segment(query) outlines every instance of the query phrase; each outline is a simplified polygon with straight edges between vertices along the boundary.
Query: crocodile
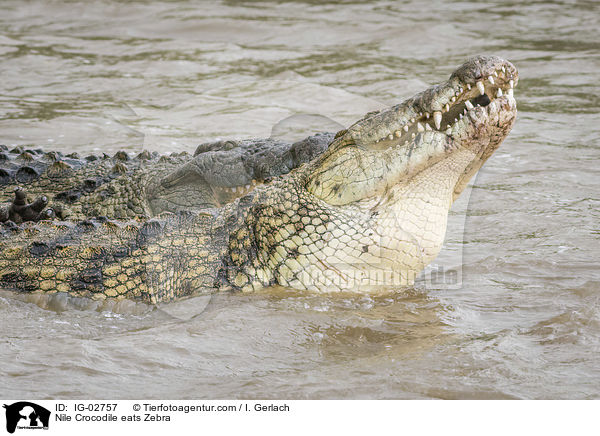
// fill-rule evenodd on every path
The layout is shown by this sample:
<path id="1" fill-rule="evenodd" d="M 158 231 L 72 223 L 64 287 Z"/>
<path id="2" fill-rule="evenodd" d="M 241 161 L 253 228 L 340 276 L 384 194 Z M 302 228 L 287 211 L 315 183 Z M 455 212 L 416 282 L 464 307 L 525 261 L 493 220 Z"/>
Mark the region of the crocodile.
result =
<path id="1" fill-rule="evenodd" d="M 105 154 L 101 156 L 92 155 L 82 158 L 77 153 L 65 154 L 55 151 L 44 152 L 40 149 L 26 149 L 21 146 L 10 149 L 0 144 L 0 223 L 11 221 L 16 224 L 53 218 L 72 221 L 102 216 L 118 219 L 136 218 L 145 219 L 163 212 L 173 212 L 221 206 L 244 194 L 258 184 L 284 174 L 319 155 L 326 149 L 334 135 L 330 133 L 319 133 L 294 143 L 271 139 L 218 141 L 199 145 L 191 158 L 187 152 L 161 156 L 156 152 L 143 151 L 136 156 L 130 156 L 126 151 L 119 151 L 111 157 Z M 30 202 L 26 199 L 28 194 L 37 198 Z"/>
<path id="2" fill-rule="evenodd" d="M 112 213 L 92 218 L 93 210 L 74 210 L 74 219 L 65 220 L 46 209 L 48 185 L 40 186 L 41 197 L 29 203 L 22 189 L 14 192 L 15 201 L 4 209 L 5 220 L 0 241 L 0 286 L 28 293 L 55 293 L 95 299 L 131 299 L 156 304 L 206 291 L 231 290 L 248 292 L 278 285 L 302 290 L 330 292 L 352 290 L 369 292 L 396 286 L 410 286 L 420 272 L 437 256 L 443 243 L 449 208 L 470 180 L 508 135 L 518 114 L 513 93 L 519 75 L 513 64 L 495 56 L 477 56 L 468 60 L 443 81 L 388 109 L 369 113 L 348 128 L 337 133 L 326 149 L 286 173 L 278 168 L 253 186 L 224 201 L 205 191 L 212 181 L 202 171 L 211 170 L 181 156 L 151 165 L 150 188 L 127 184 L 128 177 L 115 177 L 106 183 L 133 203 L 133 216 L 109 200 L 101 206 Z M 94 177 L 103 178 L 108 167 L 121 164 L 104 159 Z M 194 208 L 187 204 L 212 196 L 213 200 Z M 19 224 L 7 219 L 11 213 L 24 221 Z M 145 198 L 141 204 L 130 199 L 136 196 Z M 257 180 L 244 174 L 242 182 Z M 73 201 L 76 206 L 90 203 Z M 52 172 L 53 163 L 44 172 Z"/>

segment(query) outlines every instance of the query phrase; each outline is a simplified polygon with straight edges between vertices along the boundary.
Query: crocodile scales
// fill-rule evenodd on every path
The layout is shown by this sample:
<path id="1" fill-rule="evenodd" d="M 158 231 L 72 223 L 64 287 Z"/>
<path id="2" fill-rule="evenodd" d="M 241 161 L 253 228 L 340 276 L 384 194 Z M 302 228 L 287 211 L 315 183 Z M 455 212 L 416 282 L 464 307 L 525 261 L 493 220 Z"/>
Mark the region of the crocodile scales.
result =
<path id="1" fill-rule="evenodd" d="M 443 243 L 449 207 L 471 178 L 504 140 L 517 118 L 513 90 L 519 79 L 514 65 L 497 57 L 478 55 L 459 67 L 446 82 L 436 85 L 391 108 L 369 114 L 336 135 L 313 137 L 292 145 L 269 140 L 201 145 L 195 157 L 183 155 L 164 158 L 145 153 L 131 160 L 125 154 L 93 160 L 34 151 L 5 152 L 0 178 L 4 183 L 0 221 L 4 221 L 0 246 L 0 286 L 24 292 L 64 293 L 96 299 L 136 299 L 151 303 L 165 302 L 207 289 L 252 291 L 275 285 L 315 291 L 371 290 L 395 284 L 410 285 L 421 270 L 436 257 Z M 26 192 L 36 198 L 28 203 Z M 16 184 L 27 188 L 15 192 Z"/>
<path id="2" fill-rule="evenodd" d="M 102 216 L 119 219 L 130 218 L 147 218 L 163 212 L 175 212 L 181 210 L 197 210 L 209 207 L 217 207 L 230 201 L 257 184 L 286 173 L 322 153 L 333 138 L 332 134 L 320 133 L 292 144 L 271 139 L 214 142 L 199 145 L 192 158 L 187 152 L 165 156 L 144 151 L 132 158 L 124 151 L 117 152 L 113 157 L 92 155 L 82 158 L 75 154 L 64 155 L 57 151 L 45 152 L 39 149 L 9 148 L 0 145 L 0 204 L 0 222 L 11 221 L 18 223 L 56 217 L 70 221 Z M 22 187 L 26 187 L 27 193 L 37 199 L 29 205 Z"/>

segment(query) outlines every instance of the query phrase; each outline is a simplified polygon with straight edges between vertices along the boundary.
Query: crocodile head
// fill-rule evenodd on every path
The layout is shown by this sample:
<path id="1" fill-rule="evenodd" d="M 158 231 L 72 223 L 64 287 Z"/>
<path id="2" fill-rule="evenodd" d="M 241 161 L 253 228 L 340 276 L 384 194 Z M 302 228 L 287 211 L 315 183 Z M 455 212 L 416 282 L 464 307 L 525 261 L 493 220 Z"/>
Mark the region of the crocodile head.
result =
<path id="1" fill-rule="evenodd" d="M 326 152 L 310 164 L 304 172 L 304 187 L 341 223 L 351 223 L 352 232 L 365 236 L 364 245 L 331 251 L 330 259 L 336 257 L 339 268 L 362 269 L 364 265 L 401 273 L 402 283 L 411 284 L 417 273 L 437 256 L 443 243 L 450 206 L 472 177 L 497 148 L 512 128 L 517 114 L 513 90 L 518 80 L 517 70 L 512 64 L 497 57 L 478 56 L 469 60 L 455 71 L 446 82 L 433 86 L 398 105 L 382 111 L 369 114 L 346 130 L 339 133 Z"/>
<path id="2" fill-rule="evenodd" d="M 312 167 L 308 180 L 308 188 L 311 193 L 332 205 L 343 205 L 382 196 L 394 186 L 407 183 L 424 170 L 461 153 L 471 157 L 467 165 L 456 170 L 452 199 L 456 198 L 464 188 L 469 180 L 498 147 L 510 131 L 516 118 L 516 104 L 512 91 L 518 80 L 518 72 L 510 62 L 491 56 L 478 56 L 470 59 L 455 71 L 446 82 L 433 86 L 398 105 L 382 111 L 369 114 L 346 130 L 341 132 L 326 152 Z"/>

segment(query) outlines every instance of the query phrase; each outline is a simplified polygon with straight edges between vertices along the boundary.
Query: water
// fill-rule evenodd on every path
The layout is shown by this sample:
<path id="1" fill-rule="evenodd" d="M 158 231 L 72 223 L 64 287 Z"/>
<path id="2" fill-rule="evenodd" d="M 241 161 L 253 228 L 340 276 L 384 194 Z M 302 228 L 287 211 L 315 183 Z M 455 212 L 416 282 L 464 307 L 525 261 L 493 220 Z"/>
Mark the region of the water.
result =
<path id="1" fill-rule="evenodd" d="M 520 83 L 515 92 L 520 112 L 515 128 L 453 210 L 443 253 L 414 288 L 376 297 L 357 295 L 315 295 L 279 289 L 254 294 L 201 297 L 146 311 L 46 310 L 6 292 L 0 294 L 0 396 L 15 398 L 599 398 L 600 394 L 600 190 L 600 98 L 600 2 L 430 2 L 426 8 L 422 2 L 232 2 L 197 4 L 190 2 L 104 2 L 36 2 L 4 1 L 0 15 L 0 142 L 82 152 L 150 149 L 164 152 L 190 150 L 204 140 L 266 136 L 292 137 L 349 124 L 368 111 L 389 105 L 443 79 L 473 53 L 495 54 L 510 60 L 520 69 Z"/>

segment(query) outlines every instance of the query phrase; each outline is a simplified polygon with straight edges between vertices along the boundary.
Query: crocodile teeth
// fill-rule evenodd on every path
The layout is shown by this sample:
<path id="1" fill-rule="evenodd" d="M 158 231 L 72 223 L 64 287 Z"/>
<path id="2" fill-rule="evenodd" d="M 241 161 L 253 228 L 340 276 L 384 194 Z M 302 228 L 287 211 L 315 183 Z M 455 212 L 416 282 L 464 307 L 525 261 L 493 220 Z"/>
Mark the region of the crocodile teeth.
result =
<path id="1" fill-rule="evenodd" d="M 482 81 L 478 81 L 476 85 L 481 95 L 485 94 L 485 89 L 484 85 Z"/>
<path id="2" fill-rule="evenodd" d="M 408 125 L 404 125 L 406 126 L 403 126 L 403 130 L 406 132 L 408 132 Z"/>
<path id="3" fill-rule="evenodd" d="M 394 138 L 393 134 L 389 134 L 388 137 L 389 140 L 392 140 Z"/>
<path id="4" fill-rule="evenodd" d="M 509 85 L 511 89 L 514 88 L 514 81 L 512 78 L 509 82 Z"/>
<path id="5" fill-rule="evenodd" d="M 463 112 L 464 115 L 466 115 L 468 111 L 467 111 L 466 107 Z"/>
<path id="6" fill-rule="evenodd" d="M 501 97 L 503 94 L 501 89 L 499 87 L 497 90 L 497 97 Z"/>
<path id="7" fill-rule="evenodd" d="M 422 124 L 421 123 L 417 123 L 417 128 L 418 132 L 423 132 L 424 130 L 424 128 Z"/>
<path id="8" fill-rule="evenodd" d="M 429 112 L 425 112 L 425 116 L 427 120 L 428 119 L 430 118 L 430 113 Z"/>
<path id="9" fill-rule="evenodd" d="M 451 102 L 455 102 L 456 101 L 456 97 L 454 96 L 451 97 Z"/>
<path id="10" fill-rule="evenodd" d="M 468 91 L 469 90 L 471 90 L 472 86 L 471 88 L 471 84 L 467 84 Z"/>
<path id="11" fill-rule="evenodd" d="M 430 131 L 432 131 L 432 129 L 430 125 L 429 124 L 425 124 L 425 130 Z"/>
<path id="12" fill-rule="evenodd" d="M 488 79 L 489 83 L 490 82 L 493 86 L 495 82 L 494 81 L 493 76 L 489 76 Z"/>
<path id="13" fill-rule="evenodd" d="M 498 72 L 496 71 L 494 71 L 493 75 L 494 73 L 494 76 L 498 77 Z"/>
<path id="14" fill-rule="evenodd" d="M 414 117 L 413 119 L 412 117 L 410 120 L 410 123 L 414 123 L 415 121 Z"/>
<path id="15" fill-rule="evenodd" d="M 441 126 L 442 115 L 440 111 L 435 111 L 433 114 L 434 119 L 435 127 L 439 130 Z"/>
<path id="16" fill-rule="evenodd" d="M 506 69 L 503 65 L 501 68 L 501 69 L 503 73 L 506 73 Z"/>
<path id="17" fill-rule="evenodd" d="M 445 132 L 448 136 L 449 135 L 451 134 L 451 129 L 449 125 Z"/>
<path id="18" fill-rule="evenodd" d="M 511 87 L 508 91 L 507 89 L 507 95 L 511 97 L 513 97 L 513 90 Z"/>
<path id="19" fill-rule="evenodd" d="M 465 102 L 465 106 L 470 110 L 474 108 L 473 104 L 468 100 L 466 101 Z"/>
<path id="20" fill-rule="evenodd" d="M 446 104 L 444 107 L 444 111 L 447 112 L 449 111 L 449 104 Z"/>

